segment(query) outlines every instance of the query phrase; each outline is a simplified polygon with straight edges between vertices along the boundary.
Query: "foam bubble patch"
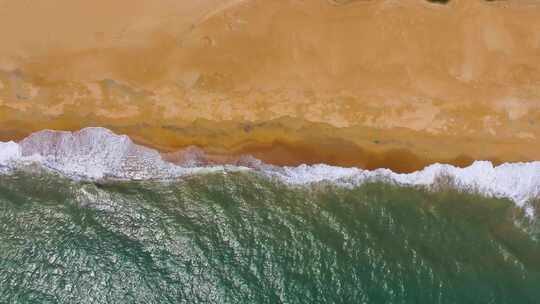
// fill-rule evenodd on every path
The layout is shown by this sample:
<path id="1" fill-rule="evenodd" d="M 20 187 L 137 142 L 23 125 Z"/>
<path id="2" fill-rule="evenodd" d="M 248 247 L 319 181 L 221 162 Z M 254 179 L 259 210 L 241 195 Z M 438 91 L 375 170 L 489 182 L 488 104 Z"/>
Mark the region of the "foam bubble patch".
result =
<path id="1" fill-rule="evenodd" d="M 460 189 L 471 190 L 494 197 L 510 199 L 522 207 L 531 199 L 540 197 L 540 162 L 516 163 L 507 163 L 497 166 L 487 161 L 477 161 L 465 169 L 443 164 L 433 164 L 419 171 L 407 174 L 399 174 L 387 169 L 367 170 L 356 168 L 346 168 L 324 165 L 302 165 L 295 167 L 281 167 L 263 164 L 259 164 L 250 169 L 232 166 L 188 167 L 171 163 L 164 160 L 158 151 L 133 143 L 131 139 L 124 135 L 118 135 L 105 128 L 86 128 L 76 132 L 44 130 L 33 134 L 18 143 L 12 142 L 0 142 L 0 172 L 5 173 L 22 166 L 36 164 L 70 178 L 92 180 L 109 179 L 141 180 L 158 179 L 169 179 L 197 173 L 236 170 L 251 170 L 293 185 L 304 185 L 322 182 L 329 182 L 344 186 L 356 186 L 368 181 L 387 181 L 406 186 L 422 186 L 429 187 L 445 181 Z"/>

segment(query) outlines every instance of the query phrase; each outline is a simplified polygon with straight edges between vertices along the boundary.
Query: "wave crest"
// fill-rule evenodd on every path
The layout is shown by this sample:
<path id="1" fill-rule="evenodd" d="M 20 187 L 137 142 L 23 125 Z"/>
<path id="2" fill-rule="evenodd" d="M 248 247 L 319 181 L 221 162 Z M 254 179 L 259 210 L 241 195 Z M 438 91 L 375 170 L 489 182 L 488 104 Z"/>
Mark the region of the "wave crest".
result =
<path id="1" fill-rule="evenodd" d="M 136 180 L 147 179 L 168 179 L 203 171 L 234 170 L 244 170 L 246 167 L 234 166 L 190 167 L 185 164 L 176 164 L 164 160 L 158 151 L 135 144 L 128 136 L 115 134 L 106 128 L 86 128 L 76 132 L 56 131 L 46 130 L 34 133 L 18 143 L 12 142 L 0 142 L 0 170 L 4 173 L 29 163 L 35 163 L 71 178 L 95 180 L 111 178 Z M 434 164 L 414 173 L 399 174 L 387 169 L 379 169 L 371 171 L 357 168 L 346 168 L 323 165 L 301 165 L 297 167 L 281 167 L 268 165 L 255 161 L 250 161 L 251 170 L 275 178 L 290 184 L 301 185 L 322 182 L 330 182 L 345 186 L 354 186 L 369 180 L 381 180 L 393 182 L 401 185 L 424 186 L 432 186 L 437 184 L 443 176 L 449 177 L 453 185 L 461 189 L 471 189 L 487 195 L 510 199 L 523 207 L 529 200 L 540 196 L 540 162 L 516 163 L 507 163 L 496 167 L 489 161 L 478 161 L 465 169 L 443 164 Z"/>
<path id="2" fill-rule="evenodd" d="M 11 157 L 6 159 L 11 161 L 12 167 L 16 163 L 25 163 L 32 162 L 41 164 L 45 167 L 59 172 L 67 176 L 92 179 L 114 178 L 131 179 L 145 179 L 175 176 L 179 168 L 162 160 L 160 154 L 152 149 L 134 144 L 128 136 L 115 134 L 104 128 L 86 128 L 76 132 L 57 131 L 45 130 L 30 135 L 18 144 L 19 152 L 7 152 Z"/>

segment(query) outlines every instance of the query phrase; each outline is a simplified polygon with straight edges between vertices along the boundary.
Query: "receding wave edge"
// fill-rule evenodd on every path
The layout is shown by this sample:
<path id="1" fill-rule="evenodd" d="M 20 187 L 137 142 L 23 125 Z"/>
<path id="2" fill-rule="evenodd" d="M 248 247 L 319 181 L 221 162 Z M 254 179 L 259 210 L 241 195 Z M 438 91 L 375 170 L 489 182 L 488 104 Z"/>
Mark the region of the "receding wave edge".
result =
<path id="1" fill-rule="evenodd" d="M 36 165 L 74 179 L 87 180 L 119 179 L 124 180 L 154 180 L 179 178 L 183 176 L 211 172 L 250 171 L 294 185 L 306 185 L 321 182 L 328 182 L 347 187 L 359 185 L 367 181 L 386 181 L 407 186 L 423 186 L 428 187 L 444 184 L 448 184 L 459 189 L 469 190 L 493 197 L 510 199 L 522 208 L 530 201 L 540 197 L 540 162 L 506 163 L 495 167 L 490 161 L 477 161 L 467 168 L 460 168 L 449 165 L 436 163 L 416 172 L 405 174 L 399 174 L 387 169 L 368 170 L 338 167 L 321 164 L 315 165 L 302 165 L 295 167 L 281 167 L 266 164 L 251 158 L 246 166 L 240 165 L 199 166 L 192 163 L 178 163 L 166 161 L 158 151 L 135 144 L 127 135 L 118 135 L 105 128 L 86 128 L 75 132 L 45 130 L 34 133 L 19 142 L 0 142 L 0 174 L 8 174 L 24 167 Z M 533 214 L 532 206 L 526 212 Z"/>

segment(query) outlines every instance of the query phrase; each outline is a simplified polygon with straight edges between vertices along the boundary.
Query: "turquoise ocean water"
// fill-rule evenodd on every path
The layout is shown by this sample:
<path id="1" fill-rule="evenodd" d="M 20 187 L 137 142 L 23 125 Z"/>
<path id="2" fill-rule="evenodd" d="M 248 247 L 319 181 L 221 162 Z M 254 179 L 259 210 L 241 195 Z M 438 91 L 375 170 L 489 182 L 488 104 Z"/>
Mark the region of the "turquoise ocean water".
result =
<path id="1" fill-rule="evenodd" d="M 72 181 L 53 174 L 40 172 L 18 173 L 0 176 L 0 303 L 540 303 L 540 235 L 536 217 L 529 218 L 509 200 L 489 198 L 448 189 L 436 192 L 382 183 L 369 183 L 350 189 L 324 184 L 296 188 L 249 172 L 203 174 L 166 182 L 111 182 L 99 183 Z"/>

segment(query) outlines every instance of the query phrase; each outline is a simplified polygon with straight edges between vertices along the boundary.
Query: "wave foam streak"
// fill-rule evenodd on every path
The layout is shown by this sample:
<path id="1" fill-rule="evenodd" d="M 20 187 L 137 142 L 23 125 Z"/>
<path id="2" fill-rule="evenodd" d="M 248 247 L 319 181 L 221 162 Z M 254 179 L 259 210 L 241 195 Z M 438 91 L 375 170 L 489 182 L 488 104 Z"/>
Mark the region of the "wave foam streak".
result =
<path id="1" fill-rule="evenodd" d="M 117 135 L 104 128 L 86 128 L 76 132 L 55 131 L 45 130 L 33 134 L 18 143 L 10 142 L 0 142 L 0 172 L 6 172 L 30 164 L 37 164 L 71 178 L 95 180 L 111 178 L 136 180 L 147 179 L 168 179 L 201 172 L 224 170 L 243 170 L 247 168 L 235 166 L 188 167 L 164 161 L 158 151 L 135 144 L 126 135 Z M 397 174 L 385 168 L 371 171 L 354 168 L 344 168 L 325 165 L 303 165 L 296 167 L 280 167 L 262 164 L 255 165 L 250 169 L 290 184 L 301 185 L 322 182 L 330 182 L 345 186 L 355 186 L 371 180 L 394 182 L 401 185 L 422 186 L 430 187 L 438 183 L 443 179 L 460 189 L 472 190 L 486 195 L 514 200 L 519 206 L 523 206 L 530 200 L 540 196 L 540 162 L 502 164 L 495 167 L 491 162 L 478 161 L 466 168 L 458 168 L 450 165 L 438 164 L 431 165 L 422 170 L 408 174 Z"/>
<path id="2" fill-rule="evenodd" d="M 39 163 L 45 167 L 61 173 L 66 176 L 87 179 L 119 178 L 124 179 L 140 179 L 165 178 L 178 175 L 181 168 L 172 165 L 162 160 L 160 154 L 155 150 L 134 144 L 129 137 L 117 135 L 104 128 L 87 128 L 76 132 L 52 131 L 48 130 L 37 132 L 22 140 L 19 144 L 11 143 L 5 143 L 9 149 L 5 152 L 0 152 L 0 158 L 5 165 L 13 167 L 23 163 Z"/>

